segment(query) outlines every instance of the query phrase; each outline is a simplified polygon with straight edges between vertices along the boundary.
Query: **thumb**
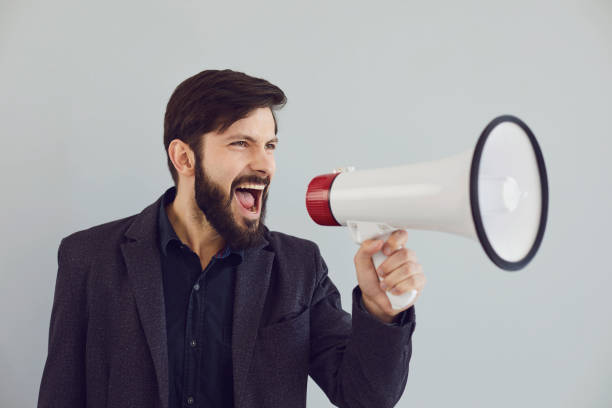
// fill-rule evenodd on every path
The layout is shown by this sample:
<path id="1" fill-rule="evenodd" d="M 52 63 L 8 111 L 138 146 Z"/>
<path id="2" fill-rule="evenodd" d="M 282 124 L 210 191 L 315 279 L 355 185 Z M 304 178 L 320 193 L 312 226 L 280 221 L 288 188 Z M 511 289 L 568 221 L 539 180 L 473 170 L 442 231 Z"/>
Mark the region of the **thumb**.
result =
<path id="1" fill-rule="evenodd" d="M 373 239 L 371 240 L 367 240 L 362 243 L 356 257 L 360 260 L 369 261 L 372 256 L 377 252 L 380 251 L 384 243 L 381 239 Z"/>

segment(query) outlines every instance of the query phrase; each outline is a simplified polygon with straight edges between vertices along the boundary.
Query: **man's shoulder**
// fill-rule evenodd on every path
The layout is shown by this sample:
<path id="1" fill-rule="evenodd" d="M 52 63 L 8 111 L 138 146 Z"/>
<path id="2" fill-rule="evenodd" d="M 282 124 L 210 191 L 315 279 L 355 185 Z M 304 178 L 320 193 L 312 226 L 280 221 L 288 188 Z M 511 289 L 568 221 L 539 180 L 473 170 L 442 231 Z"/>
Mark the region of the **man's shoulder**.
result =
<path id="1" fill-rule="evenodd" d="M 123 242 L 126 238 L 125 236 L 131 226 L 136 224 L 135 222 L 139 217 L 139 226 L 147 226 L 143 231 L 138 231 L 147 235 L 157 227 L 157 211 L 161 198 L 144 208 L 141 212 L 118 219 L 113 220 L 74 232 L 62 239 L 62 245 L 66 246 L 83 248 L 86 247 L 103 248 L 109 244 L 117 248 L 119 242 Z"/>
<path id="2" fill-rule="evenodd" d="M 74 232 L 63 238 L 63 240 L 70 241 L 88 241 L 92 239 L 105 238 L 105 239 L 119 232 L 125 232 L 138 214 L 134 214 L 129 216 L 114 220 L 109 221 L 80 230 Z"/>
<path id="3" fill-rule="evenodd" d="M 61 251 L 73 254 L 73 258 L 90 259 L 95 253 L 99 253 L 109 249 L 118 249 L 120 243 L 125 239 L 124 234 L 139 214 L 135 214 L 126 217 L 110 221 L 71 233 L 61 240 L 59 251 Z"/>

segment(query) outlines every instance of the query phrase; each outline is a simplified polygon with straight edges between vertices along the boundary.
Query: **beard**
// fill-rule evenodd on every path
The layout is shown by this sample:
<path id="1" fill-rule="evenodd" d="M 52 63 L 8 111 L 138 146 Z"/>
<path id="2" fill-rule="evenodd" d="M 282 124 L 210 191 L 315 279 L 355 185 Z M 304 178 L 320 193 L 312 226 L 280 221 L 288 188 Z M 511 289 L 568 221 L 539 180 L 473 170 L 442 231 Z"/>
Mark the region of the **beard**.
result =
<path id="1" fill-rule="evenodd" d="M 265 230 L 264 221 L 268 193 L 269 177 L 263 179 L 256 176 L 244 176 L 236 178 L 232 183 L 229 195 L 225 194 L 222 188 L 208 177 L 200 164 L 200 158 L 195 156 L 195 200 L 198 206 L 210 224 L 232 249 L 237 250 L 245 249 L 256 245 L 262 238 Z M 244 226 L 239 224 L 232 210 L 232 203 L 236 187 L 244 182 L 262 184 L 266 186 L 260 200 L 260 217 L 256 220 L 243 218 Z"/>

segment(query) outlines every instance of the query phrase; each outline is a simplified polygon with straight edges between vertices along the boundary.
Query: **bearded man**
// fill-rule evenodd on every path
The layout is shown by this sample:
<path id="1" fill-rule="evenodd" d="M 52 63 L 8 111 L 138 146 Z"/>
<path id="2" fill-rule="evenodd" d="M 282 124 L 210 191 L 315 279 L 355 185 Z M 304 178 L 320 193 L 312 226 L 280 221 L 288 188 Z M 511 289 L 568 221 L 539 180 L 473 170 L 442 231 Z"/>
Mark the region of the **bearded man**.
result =
<path id="1" fill-rule="evenodd" d="M 329 277 L 317 245 L 309 241 L 269 230 L 264 223 L 267 197 L 275 171 L 274 151 L 278 143 L 275 111 L 287 102 L 283 91 L 267 81 L 229 70 L 206 70 L 186 80 L 177 87 L 167 104 L 163 140 L 174 185 L 141 213 L 71 234 L 61 241 L 58 252 L 58 269 L 49 333 L 48 355 L 40 387 L 38 407 L 305 407 L 308 374 L 321 387 L 333 404 L 343 407 L 392 407 L 399 399 L 406 385 L 415 320 L 413 304 L 401 310 L 392 309 L 385 292 L 404 293 L 415 288 L 420 292 L 426 281 L 413 251 L 403 247 L 408 236 L 405 231 L 395 231 L 386 242 L 372 240 L 362 243 L 354 258 L 358 284 L 353 291 L 352 316 L 342 309 L 339 293 Z M 381 249 L 389 257 L 376 272 L 370 257 Z"/>

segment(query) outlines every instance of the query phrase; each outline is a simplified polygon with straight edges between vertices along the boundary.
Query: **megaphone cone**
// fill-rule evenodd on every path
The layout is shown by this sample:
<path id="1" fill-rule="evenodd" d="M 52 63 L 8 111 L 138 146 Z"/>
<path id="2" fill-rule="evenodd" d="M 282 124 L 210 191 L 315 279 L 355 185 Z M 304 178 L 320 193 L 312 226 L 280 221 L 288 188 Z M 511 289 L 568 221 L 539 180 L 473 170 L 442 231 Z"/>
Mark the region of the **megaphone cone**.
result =
<path id="1" fill-rule="evenodd" d="M 514 116 L 504 115 L 493 119 L 482 132 L 475 147 L 459 154 L 438 160 L 385 168 L 358 171 L 347 169 L 315 177 L 309 184 L 306 195 L 306 207 L 311 218 L 319 224 L 348 226 L 356 243 L 376 237 L 384 238 L 394 229 L 415 229 L 441 231 L 463 236 L 479 241 L 487 256 L 500 268 L 510 271 L 518 270 L 526 266 L 536 254 L 544 235 L 548 208 L 548 182 L 543 156 L 535 137 L 526 124 Z M 376 267 L 386 258 L 377 254 L 373 259 Z M 391 301 L 395 308 L 404 307 Z"/>

